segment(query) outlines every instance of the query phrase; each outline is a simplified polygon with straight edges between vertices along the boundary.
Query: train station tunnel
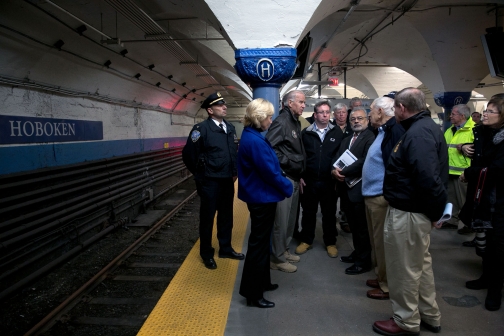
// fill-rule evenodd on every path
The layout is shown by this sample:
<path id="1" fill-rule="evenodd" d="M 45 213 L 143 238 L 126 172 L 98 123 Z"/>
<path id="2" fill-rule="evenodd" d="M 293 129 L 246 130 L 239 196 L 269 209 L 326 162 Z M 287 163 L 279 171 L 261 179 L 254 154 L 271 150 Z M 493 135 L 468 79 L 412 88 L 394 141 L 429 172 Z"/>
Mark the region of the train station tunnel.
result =
<path id="1" fill-rule="evenodd" d="M 177 186 L 187 189 L 192 177 L 182 161 L 181 152 L 194 125 L 209 117 L 201 104 L 215 92 L 227 102 L 226 121 L 235 127 L 238 140 L 242 133 L 246 106 L 255 98 L 265 98 L 274 105 L 274 120 L 278 115 L 283 97 L 291 90 L 301 90 L 306 96 L 305 118 L 312 116 L 315 104 L 324 99 L 334 106 L 357 96 L 368 111 L 374 99 L 408 87 L 422 90 L 431 116 L 443 131 L 449 126 L 452 107 L 464 103 L 474 112 L 482 113 L 493 95 L 504 92 L 503 16 L 504 1 L 394 0 L 250 0 L 5 0 L 0 2 L 0 199 L 1 301 L 22 295 L 52 267 L 60 266 L 127 222 L 131 224 L 163 195 L 174 194 Z M 356 291 L 351 285 L 348 293 L 338 292 L 338 308 L 330 308 L 324 297 L 333 265 L 327 264 L 319 281 L 320 291 L 308 288 L 310 308 L 320 300 L 323 309 L 333 309 L 336 316 L 348 305 L 348 319 L 341 315 L 335 324 L 308 318 L 310 328 L 298 325 L 286 306 L 279 315 L 255 313 L 246 321 L 233 279 L 241 273 L 231 269 L 227 274 L 233 277 L 224 304 L 224 327 L 218 326 L 217 334 L 237 335 L 280 334 L 280 329 L 264 323 L 269 317 L 276 323 L 291 323 L 285 334 L 344 335 L 371 334 L 370 321 L 358 320 L 362 309 L 365 316 L 388 311 L 344 295 Z M 433 232 L 438 257 L 454 272 L 440 271 L 443 296 L 463 297 L 448 279 L 454 273 L 463 287 L 462 277 L 477 275 L 480 259 L 465 252 L 458 260 L 460 238 Z M 482 311 L 470 312 L 458 301 L 460 311 L 451 311 L 448 334 L 504 334 L 503 319 Z M 297 305 L 294 288 L 314 279 L 304 275 L 294 282 L 287 281 L 291 295 L 284 305 Z M 12 333 L 24 334 L 38 322 L 35 317 Z M 240 244 L 245 250 L 248 217 L 245 213 Z M 353 249 L 347 236 L 343 249 Z M 471 262 L 465 273 L 463 260 Z M 206 334 L 196 327 L 192 334 Z M 311 314 L 296 308 L 296 314 Z M 337 281 L 353 281 L 342 276 Z M 254 331 L 255 320 L 261 327 Z"/>

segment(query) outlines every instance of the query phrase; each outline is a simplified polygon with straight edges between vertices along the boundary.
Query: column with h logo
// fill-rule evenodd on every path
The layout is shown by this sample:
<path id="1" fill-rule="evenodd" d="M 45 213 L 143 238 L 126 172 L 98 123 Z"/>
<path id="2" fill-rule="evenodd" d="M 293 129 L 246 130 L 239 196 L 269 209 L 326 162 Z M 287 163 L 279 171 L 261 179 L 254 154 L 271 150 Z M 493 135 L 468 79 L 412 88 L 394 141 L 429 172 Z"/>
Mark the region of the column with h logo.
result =
<path id="1" fill-rule="evenodd" d="M 445 131 L 451 126 L 450 117 L 451 111 L 454 106 L 460 104 L 467 104 L 471 96 L 471 92 L 437 92 L 434 96 L 435 103 L 439 106 L 444 108 L 444 117 L 443 128 Z"/>
<path id="2" fill-rule="evenodd" d="M 292 77 L 296 68 L 296 49 L 292 48 L 262 48 L 260 49 L 239 49 L 235 51 L 235 56 L 236 62 L 235 67 L 237 73 L 244 82 L 249 84 L 253 90 L 253 98 L 264 98 L 271 102 L 275 108 L 274 118 L 278 115 L 279 107 L 279 88 Z"/>

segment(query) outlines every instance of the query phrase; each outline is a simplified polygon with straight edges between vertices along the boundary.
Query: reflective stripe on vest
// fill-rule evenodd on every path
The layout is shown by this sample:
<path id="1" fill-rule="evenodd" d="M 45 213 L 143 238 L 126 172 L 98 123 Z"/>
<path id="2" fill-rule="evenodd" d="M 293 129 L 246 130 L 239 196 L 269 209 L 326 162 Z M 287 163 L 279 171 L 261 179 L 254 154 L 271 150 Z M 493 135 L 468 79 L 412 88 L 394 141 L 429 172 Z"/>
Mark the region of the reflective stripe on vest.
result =
<path id="1" fill-rule="evenodd" d="M 453 166 L 449 166 L 449 170 L 458 171 L 464 172 L 463 171 L 467 168 L 462 168 Z"/>

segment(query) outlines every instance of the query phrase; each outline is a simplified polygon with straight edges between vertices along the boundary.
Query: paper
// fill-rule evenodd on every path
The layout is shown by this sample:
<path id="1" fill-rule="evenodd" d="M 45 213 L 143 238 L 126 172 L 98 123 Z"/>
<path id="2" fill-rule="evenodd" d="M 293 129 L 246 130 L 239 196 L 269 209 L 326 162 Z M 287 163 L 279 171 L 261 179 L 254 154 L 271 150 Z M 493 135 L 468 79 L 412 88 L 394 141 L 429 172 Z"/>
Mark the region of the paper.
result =
<path id="1" fill-rule="evenodd" d="M 438 225 L 451 219 L 452 210 L 453 206 L 452 203 L 447 203 L 444 210 L 442 217 L 439 219 L 437 223 Z"/>
<path id="2" fill-rule="evenodd" d="M 357 158 L 347 149 L 336 161 L 333 165 L 333 167 L 343 169 L 348 166 L 357 161 Z"/>
<path id="3" fill-rule="evenodd" d="M 336 161 L 333 165 L 333 167 L 343 169 L 348 166 L 349 166 L 354 163 L 358 159 L 347 149 Z M 358 177 L 346 182 L 347 186 L 351 188 L 361 181 L 362 177 Z"/>

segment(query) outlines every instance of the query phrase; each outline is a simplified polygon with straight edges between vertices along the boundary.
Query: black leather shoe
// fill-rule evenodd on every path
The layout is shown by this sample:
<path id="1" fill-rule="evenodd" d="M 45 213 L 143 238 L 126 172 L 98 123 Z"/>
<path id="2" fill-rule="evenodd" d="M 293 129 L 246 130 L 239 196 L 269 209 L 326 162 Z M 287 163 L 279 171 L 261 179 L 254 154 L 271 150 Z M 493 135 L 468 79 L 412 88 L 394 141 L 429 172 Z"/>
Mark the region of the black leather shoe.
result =
<path id="1" fill-rule="evenodd" d="M 232 252 L 219 252 L 219 258 L 226 258 L 239 260 L 243 260 L 245 257 L 245 255 L 241 253 L 238 253 L 234 251 L 230 251 Z"/>
<path id="2" fill-rule="evenodd" d="M 340 257 L 340 261 L 346 263 L 354 263 L 355 261 L 353 256 L 351 255 L 347 256 L 344 256 Z"/>
<path id="3" fill-rule="evenodd" d="M 477 243 L 476 243 L 475 239 L 474 239 L 470 241 L 466 241 L 462 243 L 462 246 L 467 247 L 475 247 Z"/>
<path id="4" fill-rule="evenodd" d="M 360 267 L 355 264 L 345 270 L 345 273 L 349 275 L 355 275 L 365 273 L 371 270 L 371 267 Z"/>
<path id="5" fill-rule="evenodd" d="M 495 311 L 500 309 L 501 305 L 502 298 L 501 294 L 501 290 L 495 290 L 489 289 L 485 300 L 485 308 L 490 311 Z"/>
<path id="6" fill-rule="evenodd" d="M 279 288 L 279 285 L 277 284 L 269 284 L 265 289 L 265 291 L 273 291 Z"/>
<path id="7" fill-rule="evenodd" d="M 441 330 L 441 326 L 434 326 L 423 321 L 421 321 L 420 326 L 421 326 L 433 333 L 439 333 Z"/>
<path id="8" fill-rule="evenodd" d="M 217 267 L 217 265 L 213 257 L 208 259 L 203 259 L 203 261 L 205 265 L 208 269 L 216 269 Z"/>
<path id="9" fill-rule="evenodd" d="M 247 299 L 247 306 L 254 306 L 260 308 L 272 308 L 276 305 L 274 303 L 266 300 L 267 299 L 262 298 L 261 299 L 255 300 Z"/>
<path id="10" fill-rule="evenodd" d="M 488 287 L 488 282 L 485 280 L 481 278 L 478 279 L 466 282 L 466 288 L 474 290 L 487 289 Z"/>

